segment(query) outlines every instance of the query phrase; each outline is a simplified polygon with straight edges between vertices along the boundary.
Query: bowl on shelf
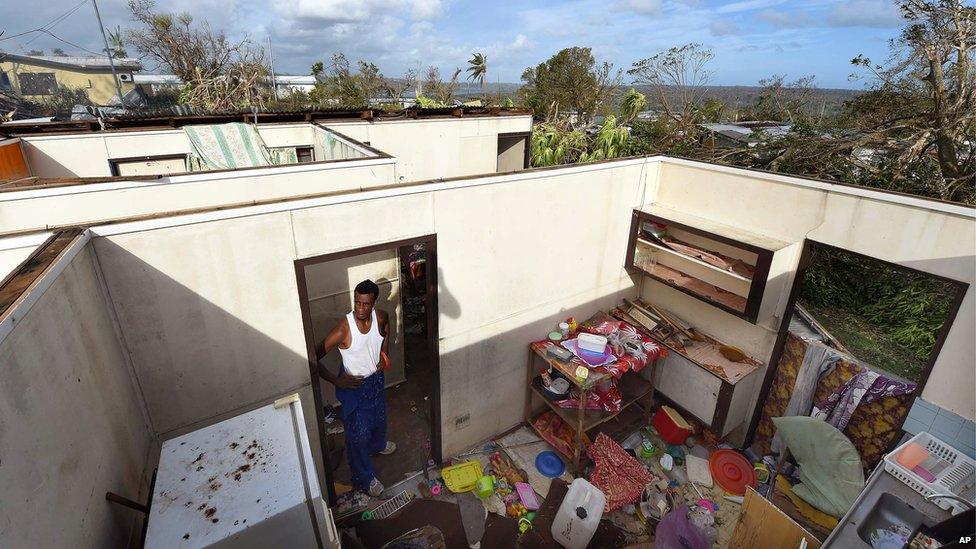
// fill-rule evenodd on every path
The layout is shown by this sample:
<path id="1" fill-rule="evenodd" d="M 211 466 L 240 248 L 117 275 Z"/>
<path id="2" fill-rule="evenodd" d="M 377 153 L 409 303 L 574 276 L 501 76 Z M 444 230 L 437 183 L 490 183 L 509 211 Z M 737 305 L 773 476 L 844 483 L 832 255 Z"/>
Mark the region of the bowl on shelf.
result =
<path id="1" fill-rule="evenodd" d="M 601 365 L 607 361 L 612 355 L 613 357 L 612 351 L 609 345 L 605 345 L 603 352 L 596 352 L 577 346 L 576 351 L 580 359 L 590 366 L 596 366 Z"/>
<path id="2" fill-rule="evenodd" d="M 544 395 L 551 400 L 563 400 L 567 398 L 569 394 L 571 386 L 568 380 L 562 377 L 553 376 L 552 382 L 548 387 L 544 383 L 540 383 L 541 390 Z"/>

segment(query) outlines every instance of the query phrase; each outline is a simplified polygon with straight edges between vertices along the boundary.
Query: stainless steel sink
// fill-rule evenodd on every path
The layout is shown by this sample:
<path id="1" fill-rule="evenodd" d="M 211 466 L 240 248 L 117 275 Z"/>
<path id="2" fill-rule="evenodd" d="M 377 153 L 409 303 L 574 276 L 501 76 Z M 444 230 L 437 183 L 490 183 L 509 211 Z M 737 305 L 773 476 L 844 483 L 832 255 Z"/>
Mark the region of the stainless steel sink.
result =
<path id="1" fill-rule="evenodd" d="M 858 536 L 865 542 L 874 547 L 898 547 L 891 542 L 899 538 L 909 539 L 919 530 L 925 518 L 923 514 L 897 497 L 888 493 L 883 493 L 857 529 Z"/>

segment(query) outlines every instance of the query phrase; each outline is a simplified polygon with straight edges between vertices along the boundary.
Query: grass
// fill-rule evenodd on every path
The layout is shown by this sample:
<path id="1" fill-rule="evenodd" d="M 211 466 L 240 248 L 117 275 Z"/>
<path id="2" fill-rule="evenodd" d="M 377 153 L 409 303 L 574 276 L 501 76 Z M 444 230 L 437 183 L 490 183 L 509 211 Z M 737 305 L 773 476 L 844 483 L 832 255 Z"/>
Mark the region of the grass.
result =
<path id="1" fill-rule="evenodd" d="M 890 338 L 883 328 L 878 327 L 865 318 L 842 309 L 828 306 L 819 306 L 803 303 L 803 307 L 858 359 L 876 369 L 890 373 L 913 382 L 919 382 L 924 366 L 924 360 L 915 357 Z"/>

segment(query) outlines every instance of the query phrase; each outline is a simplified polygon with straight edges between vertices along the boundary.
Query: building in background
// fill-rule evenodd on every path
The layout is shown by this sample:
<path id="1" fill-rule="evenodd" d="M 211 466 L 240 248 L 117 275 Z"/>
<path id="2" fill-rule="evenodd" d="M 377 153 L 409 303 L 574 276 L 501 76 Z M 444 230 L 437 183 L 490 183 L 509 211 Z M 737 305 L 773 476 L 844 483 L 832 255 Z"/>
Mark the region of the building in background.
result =
<path id="1" fill-rule="evenodd" d="M 12 91 L 34 101 L 43 101 L 46 97 L 53 96 L 60 86 L 75 89 L 81 89 L 86 92 L 90 101 L 97 105 L 109 105 L 117 94 L 108 58 L 103 56 L 31 56 L 0 52 L 0 88 Z M 141 70 L 142 66 L 138 59 L 130 58 L 118 58 L 113 60 L 123 93 L 126 94 L 134 89 L 133 74 Z"/>

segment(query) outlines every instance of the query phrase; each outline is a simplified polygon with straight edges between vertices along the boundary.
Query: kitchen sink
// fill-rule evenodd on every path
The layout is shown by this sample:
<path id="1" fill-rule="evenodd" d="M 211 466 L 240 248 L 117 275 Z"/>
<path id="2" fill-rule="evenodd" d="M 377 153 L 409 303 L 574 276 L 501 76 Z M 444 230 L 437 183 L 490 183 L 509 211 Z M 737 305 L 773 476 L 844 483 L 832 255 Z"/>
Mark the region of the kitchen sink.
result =
<path id="1" fill-rule="evenodd" d="M 895 496 L 888 493 L 882 493 L 857 530 L 859 537 L 867 543 L 876 549 L 885 548 L 897 549 L 905 545 L 910 538 L 919 530 L 925 517 L 922 513 Z"/>

